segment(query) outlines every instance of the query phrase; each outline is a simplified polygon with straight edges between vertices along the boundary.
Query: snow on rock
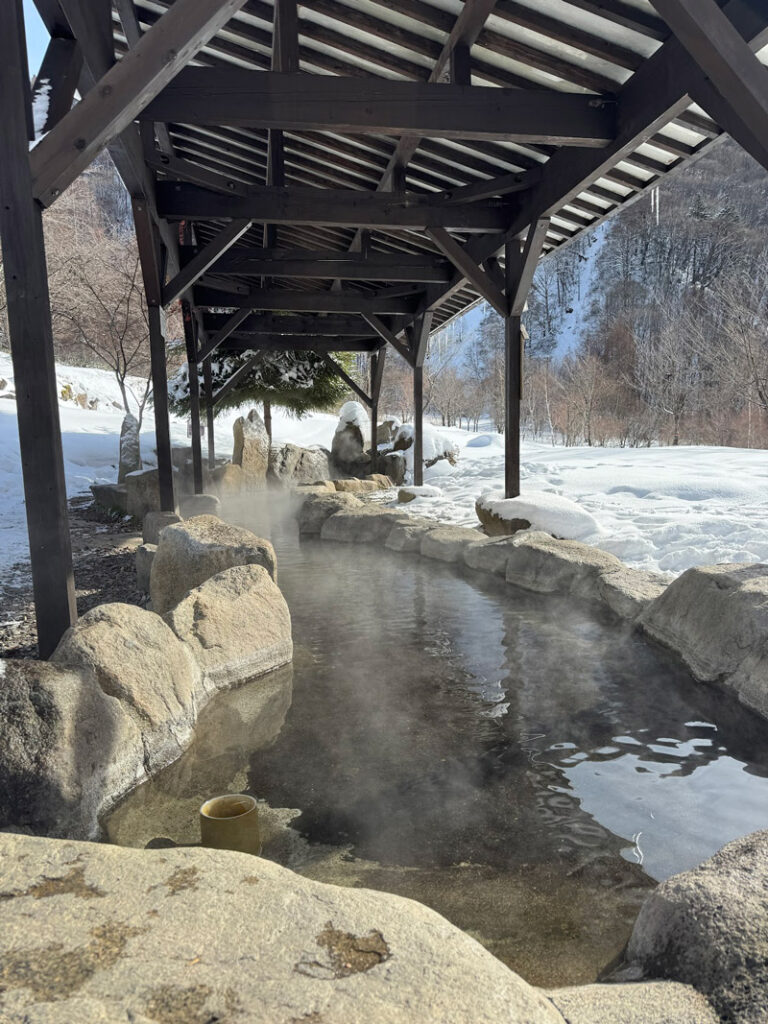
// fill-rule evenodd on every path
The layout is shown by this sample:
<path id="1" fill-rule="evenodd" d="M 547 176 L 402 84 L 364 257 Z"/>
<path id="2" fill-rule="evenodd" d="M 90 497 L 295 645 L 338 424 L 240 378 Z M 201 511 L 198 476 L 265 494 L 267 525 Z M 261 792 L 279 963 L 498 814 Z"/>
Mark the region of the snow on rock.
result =
<path id="1" fill-rule="evenodd" d="M 356 401 L 349 401 L 342 406 L 339 415 L 339 422 L 335 432 L 340 432 L 348 425 L 353 425 L 358 427 L 364 438 L 370 433 L 370 423 L 368 415 L 362 404 Z"/>
<path id="2" fill-rule="evenodd" d="M 578 503 L 552 492 L 532 492 L 520 497 L 505 499 L 501 493 L 483 492 L 478 500 L 478 504 L 494 515 L 505 521 L 522 520 L 529 521 L 533 530 L 541 530 L 561 539 L 578 540 L 595 540 L 601 531 L 598 521 Z"/>
<path id="3" fill-rule="evenodd" d="M 34 142 L 30 144 L 30 148 L 47 134 L 43 131 L 47 120 L 49 108 L 51 88 L 51 82 L 46 79 L 40 79 L 35 84 L 35 95 L 33 105 Z"/>
<path id="4" fill-rule="evenodd" d="M 466 443 L 465 447 L 470 448 L 477 448 L 494 446 L 497 447 L 503 447 L 503 438 L 497 434 L 489 434 L 479 434 L 471 438 Z"/>

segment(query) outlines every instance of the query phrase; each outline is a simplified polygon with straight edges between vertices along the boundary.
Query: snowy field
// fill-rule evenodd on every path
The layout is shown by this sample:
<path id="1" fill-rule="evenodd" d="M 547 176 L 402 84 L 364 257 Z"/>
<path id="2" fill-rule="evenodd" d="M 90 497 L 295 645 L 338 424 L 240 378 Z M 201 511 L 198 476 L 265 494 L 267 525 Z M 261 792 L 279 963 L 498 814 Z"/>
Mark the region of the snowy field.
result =
<path id="1" fill-rule="evenodd" d="M 728 561 L 745 562 L 768 561 L 768 451 L 721 448 L 563 448 L 537 443 L 523 442 L 523 492 L 526 497 L 552 492 L 576 501 L 596 522 L 595 531 L 579 538 L 612 552 L 630 565 L 677 574 L 690 566 Z M 119 433 L 123 411 L 112 404 L 121 398 L 114 378 L 105 371 L 60 367 L 59 390 L 70 384 L 73 392 L 99 401 L 96 409 L 82 408 L 70 399 L 60 403 L 68 494 L 88 493 L 90 483 L 115 479 Z M 460 525 L 477 525 L 473 502 L 484 491 L 503 491 L 503 438 L 494 433 L 472 434 L 460 429 L 443 430 L 460 449 L 456 468 L 444 462 L 425 472 L 425 483 L 440 488 L 441 496 L 420 497 L 407 506 L 408 511 Z M 10 357 L 0 352 L 0 419 L 0 564 L 5 569 L 28 556 Z M 337 420 L 335 416 L 318 414 L 300 421 L 274 411 L 274 440 L 330 447 Z M 239 412 L 231 411 L 217 420 L 217 453 L 231 455 L 232 424 Z M 151 409 L 142 432 L 143 456 L 151 463 L 154 440 Z M 188 445 L 186 422 L 172 420 L 173 442 Z"/>

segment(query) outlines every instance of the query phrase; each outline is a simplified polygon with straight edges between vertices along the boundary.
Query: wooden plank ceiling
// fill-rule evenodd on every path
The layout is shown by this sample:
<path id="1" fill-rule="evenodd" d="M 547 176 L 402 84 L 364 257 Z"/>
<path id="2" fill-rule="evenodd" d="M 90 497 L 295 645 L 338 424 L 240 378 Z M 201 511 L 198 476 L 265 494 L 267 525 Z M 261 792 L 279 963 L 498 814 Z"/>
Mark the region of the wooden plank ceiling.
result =
<path id="1" fill-rule="evenodd" d="M 669 29 L 645 0 L 499 0 L 475 5 L 482 21 L 468 30 L 472 43 L 464 78 L 475 85 L 602 97 L 609 102 L 670 37 Z M 245 296 L 268 277 L 270 293 L 261 308 L 274 311 L 276 290 L 293 294 L 327 292 L 327 302 L 308 299 L 292 307 L 343 313 L 343 295 L 363 291 L 370 312 L 399 308 L 422 289 L 442 289 L 455 271 L 430 233 L 406 226 L 387 227 L 378 221 L 363 234 L 353 226 L 280 222 L 268 259 L 254 251 L 264 245 L 264 226 L 257 219 L 201 281 L 201 305 L 212 303 L 218 286 Z M 529 187 L 561 147 L 537 142 L 391 135 L 373 131 L 308 130 L 299 124 L 283 131 L 285 186 L 376 192 L 403 188 L 420 200 L 446 195 L 484 198 L 483 183 L 507 174 L 511 192 L 517 182 Z M 299 71 L 307 75 L 433 83 L 447 80 L 456 26 L 469 9 L 459 0 L 317 0 L 299 4 Z M 719 128 L 701 109 L 685 101 L 674 119 L 657 127 L 637 148 L 618 149 L 613 161 L 551 214 L 542 258 L 572 241 L 694 158 L 722 134 Z M 158 148 L 152 162 L 161 179 L 189 181 L 189 167 L 194 164 L 196 181 L 232 196 L 233 210 L 238 210 L 237 196 L 267 182 L 269 128 L 201 122 L 193 123 L 156 124 Z M 274 8 L 271 0 L 250 0 L 195 58 L 195 66 L 268 71 L 272 65 Z M 362 245 L 381 269 L 382 280 L 344 279 L 343 291 L 335 281 L 346 254 Z M 467 282 L 451 291 L 434 312 L 433 331 L 476 302 L 479 293 Z M 165 0 L 136 0 L 135 9 L 141 32 L 152 26 L 170 4 Z M 206 217 L 204 208 L 195 224 L 198 248 L 210 242 L 228 223 Z M 118 0 L 112 17 L 118 55 L 130 45 L 118 10 L 125 4 Z M 462 245 L 473 236 L 452 228 L 452 237 Z M 397 259 L 402 257 L 403 273 L 398 275 Z"/>

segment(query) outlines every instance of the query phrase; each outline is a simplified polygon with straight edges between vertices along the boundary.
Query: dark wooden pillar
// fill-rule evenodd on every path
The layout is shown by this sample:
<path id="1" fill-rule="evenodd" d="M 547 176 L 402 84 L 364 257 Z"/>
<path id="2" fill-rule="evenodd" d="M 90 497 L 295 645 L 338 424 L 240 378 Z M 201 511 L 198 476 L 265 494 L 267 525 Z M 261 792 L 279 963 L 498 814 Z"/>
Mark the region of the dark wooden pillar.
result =
<path id="1" fill-rule="evenodd" d="M 378 410 L 377 367 L 379 358 L 378 354 L 375 353 L 371 355 L 370 364 L 370 384 L 371 406 L 370 412 L 371 422 L 371 473 L 375 474 L 378 470 L 377 430 Z"/>
<path id="2" fill-rule="evenodd" d="M 211 360 L 209 358 L 203 361 L 203 372 L 208 441 L 208 466 L 211 471 L 215 468 L 215 445 L 214 422 L 213 390 Z"/>
<path id="3" fill-rule="evenodd" d="M 0 5 L 0 112 L 3 124 L 2 156 L 0 160 L 0 226 L 7 297 L 7 310 L 17 398 L 18 425 L 40 658 L 50 657 L 64 632 L 76 620 L 76 610 L 52 332 L 41 210 L 33 200 L 28 148 L 32 135 L 28 72 L 21 0 L 4 0 Z"/>
<path id="4" fill-rule="evenodd" d="M 504 319 L 505 345 L 505 498 L 519 497 L 520 491 L 520 421 L 522 378 L 521 320 L 517 307 L 513 313 L 512 308 L 520 286 L 523 263 L 519 240 L 514 240 L 505 246 L 505 265 L 506 295 L 509 311 Z"/>
<path id="5" fill-rule="evenodd" d="M 166 349 L 165 331 L 166 327 L 165 313 L 161 305 L 150 305 L 148 309 L 149 319 L 151 363 L 153 386 L 153 405 L 154 409 L 161 509 L 165 511 L 175 511 L 175 503 L 167 388 Z"/>
<path id="6" fill-rule="evenodd" d="M 518 497 L 520 493 L 520 417 L 522 382 L 521 317 L 513 315 L 505 317 L 505 498 Z"/>
<path id="7" fill-rule="evenodd" d="M 420 487 L 423 483 L 423 366 L 419 365 L 413 368 L 414 427 L 413 456 L 413 484 Z"/>
<path id="8" fill-rule="evenodd" d="M 187 358 L 190 402 L 191 438 L 194 494 L 203 494 L 203 474 L 201 440 L 200 393 L 197 360 L 197 335 L 196 324 L 189 301 L 183 300 L 182 305 L 183 320 Z"/>

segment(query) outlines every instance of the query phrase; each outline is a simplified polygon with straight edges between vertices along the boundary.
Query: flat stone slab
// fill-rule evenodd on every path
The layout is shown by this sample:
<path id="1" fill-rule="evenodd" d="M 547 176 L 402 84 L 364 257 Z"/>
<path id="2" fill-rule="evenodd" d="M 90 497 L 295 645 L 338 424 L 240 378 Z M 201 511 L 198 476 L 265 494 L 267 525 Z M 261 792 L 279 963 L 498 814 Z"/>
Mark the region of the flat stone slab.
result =
<path id="1" fill-rule="evenodd" d="M 422 541 L 426 534 L 434 530 L 436 526 L 435 521 L 424 518 L 410 517 L 407 522 L 397 523 L 390 532 L 385 543 L 385 547 L 394 551 L 420 553 Z"/>
<path id="2" fill-rule="evenodd" d="M 719 1024 L 720 1019 L 706 999 L 692 987 L 670 981 L 634 984 L 584 985 L 552 990 L 547 993 L 568 1024 Z"/>
<path id="3" fill-rule="evenodd" d="M 577 541 L 559 540 L 542 531 L 520 533 L 513 540 L 514 549 L 507 563 L 506 581 L 525 589 L 541 593 L 560 593 L 571 594 L 595 600 L 599 599 L 598 579 L 602 573 L 619 571 L 625 568 L 618 558 L 611 554 Z"/>
<path id="4" fill-rule="evenodd" d="M 0 834 L 0 893 L 4 922 L 0 934 L 0 1019 L 9 1024 L 42 1021 L 195 1024 L 217 1020 L 231 1024 L 407 1024 L 564 1024 L 553 1003 L 441 916 L 413 901 L 370 890 L 330 886 L 305 879 L 269 861 L 245 854 L 191 848 L 143 850 Z"/>
<path id="5" fill-rule="evenodd" d="M 385 543 L 394 526 L 406 520 L 408 516 L 393 510 L 380 508 L 369 505 L 362 505 L 349 511 L 340 511 L 324 521 L 321 531 L 321 539 L 350 543 Z"/>
<path id="6" fill-rule="evenodd" d="M 463 558 L 466 550 L 469 546 L 483 543 L 486 537 L 478 531 L 467 527 L 439 526 L 425 534 L 422 539 L 420 551 L 423 556 L 451 563 L 460 562 Z"/>
<path id="7" fill-rule="evenodd" d="M 481 534 L 481 543 L 466 546 L 464 553 L 464 562 L 471 569 L 488 572 L 505 578 L 508 560 L 515 549 L 514 542 L 510 536 L 495 537 L 488 539 L 483 539 Z"/>

